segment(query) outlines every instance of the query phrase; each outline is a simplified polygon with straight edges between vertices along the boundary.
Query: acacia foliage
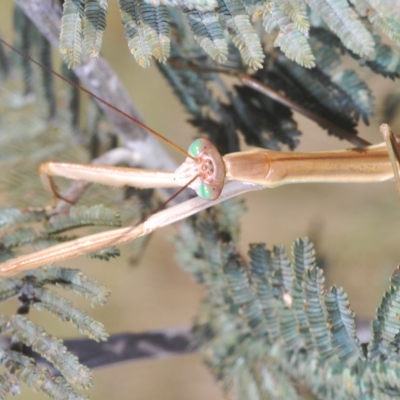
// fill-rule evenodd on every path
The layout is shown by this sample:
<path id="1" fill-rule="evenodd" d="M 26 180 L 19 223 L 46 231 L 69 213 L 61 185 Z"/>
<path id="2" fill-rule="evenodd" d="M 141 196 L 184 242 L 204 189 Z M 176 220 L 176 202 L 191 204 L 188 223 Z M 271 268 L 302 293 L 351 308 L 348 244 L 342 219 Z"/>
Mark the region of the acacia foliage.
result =
<path id="1" fill-rule="evenodd" d="M 366 0 L 278 0 L 266 0 L 262 2 L 254 2 L 250 0 L 161 0 L 157 1 L 133 0 L 119 0 L 122 21 L 130 51 L 141 66 L 149 67 L 152 57 L 164 63 L 170 55 L 170 7 L 181 10 L 197 42 L 209 56 L 218 62 L 223 63 L 228 62 L 229 42 L 238 48 L 245 64 L 255 69 L 261 68 L 264 58 L 262 44 L 263 38 L 258 34 L 253 22 L 259 20 L 275 46 L 280 48 L 288 58 L 303 66 L 310 68 L 316 65 L 310 41 L 310 27 L 325 27 L 337 37 L 347 49 L 365 60 L 373 59 L 376 45 L 375 30 L 381 31 L 397 44 L 400 44 L 400 6 L 394 2 L 389 2 Z M 63 12 L 60 48 L 69 67 L 79 65 L 84 41 L 87 54 L 92 57 L 97 57 L 101 47 L 103 33 L 106 27 L 107 0 L 65 0 L 63 7 Z"/>

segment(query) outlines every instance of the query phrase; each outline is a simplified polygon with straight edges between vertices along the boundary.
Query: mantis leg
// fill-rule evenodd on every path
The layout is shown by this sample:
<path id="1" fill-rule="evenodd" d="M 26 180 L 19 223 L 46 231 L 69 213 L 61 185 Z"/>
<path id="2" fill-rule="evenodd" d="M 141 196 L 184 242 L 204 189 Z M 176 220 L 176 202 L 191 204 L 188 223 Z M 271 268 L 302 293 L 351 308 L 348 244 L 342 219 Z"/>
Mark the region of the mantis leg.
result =
<path id="1" fill-rule="evenodd" d="M 45 189 L 55 197 L 68 201 L 58 194 L 56 187 L 51 177 L 56 176 L 62 177 L 73 180 L 81 180 L 113 186 L 119 187 L 128 186 L 132 186 L 140 188 L 166 188 L 179 186 L 174 179 L 174 173 L 170 172 L 113 166 L 106 166 L 64 163 L 49 162 L 42 164 L 39 168 L 40 176 Z"/>
<path id="2" fill-rule="evenodd" d="M 147 220 L 137 226 L 121 228 L 88 236 L 57 245 L 34 253 L 18 257 L 7 261 L 0 265 L 0 277 L 7 277 L 23 271 L 32 269 L 103 249 L 107 247 L 126 243 L 135 239 L 138 237 L 146 235 L 161 227 L 174 223 L 221 202 L 228 199 L 247 192 L 265 188 L 260 185 L 242 182 L 231 182 L 226 184 L 220 196 L 215 200 L 210 201 L 199 197 L 191 199 L 150 216 Z"/>

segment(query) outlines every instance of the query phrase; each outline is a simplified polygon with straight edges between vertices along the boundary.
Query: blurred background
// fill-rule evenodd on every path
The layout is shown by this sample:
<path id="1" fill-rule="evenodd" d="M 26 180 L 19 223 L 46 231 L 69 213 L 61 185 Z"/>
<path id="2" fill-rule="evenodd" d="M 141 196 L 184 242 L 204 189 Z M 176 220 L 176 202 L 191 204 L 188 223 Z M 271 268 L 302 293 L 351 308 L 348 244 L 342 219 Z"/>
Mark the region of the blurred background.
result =
<path id="1" fill-rule="evenodd" d="M 266 242 L 268 246 L 284 244 L 288 250 L 298 236 L 309 236 L 314 242 L 319 256 L 326 266 L 327 287 L 333 284 L 342 286 L 348 294 L 352 308 L 359 316 L 372 318 L 392 272 L 400 260 L 400 202 L 393 182 L 369 184 L 342 184 L 294 185 L 248 194 L 245 198 L 248 211 L 242 220 L 241 251 L 246 255 L 249 242 Z M 131 268 L 126 257 L 107 263 L 91 260 L 75 260 L 64 265 L 83 268 L 85 273 L 97 279 L 113 292 L 106 307 L 87 310 L 93 317 L 105 324 L 109 333 L 126 332 L 138 332 L 163 328 L 190 326 L 202 295 L 202 289 L 193 282 L 190 276 L 181 270 L 174 259 L 174 247 L 170 239 L 175 231 L 169 226 L 153 234 L 138 267 Z M 171 359 L 133 362 L 108 367 L 94 371 L 94 387 L 87 392 L 92 399 L 107 399 L 111 398 L 143 400 L 152 398 L 166 400 L 223 398 L 220 388 L 197 355 L 186 355 Z M 127 47 L 116 2 L 109 1 L 108 28 L 105 33 L 102 52 L 125 85 L 149 126 L 186 148 L 197 133 L 186 121 L 187 117 L 172 92 L 155 67 L 144 70 L 137 66 Z M 377 114 L 368 128 L 360 122 L 359 135 L 375 144 L 382 141 L 379 131 L 380 119 L 379 108 L 384 97 L 400 85 L 396 82 L 371 75 L 365 69 L 363 77 L 373 89 L 376 97 Z M 297 115 L 303 134 L 298 151 L 334 150 L 350 147 L 348 143 L 329 137 L 318 126 Z M 77 337 L 76 331 L 51 317 L 32 311 L 32 317 L 53 334 L 65 337 Z M 12 0 L 2 0 L 0 32 L 8 41 L 12 41 Z M 1 313 L 10 313 L 16 310 L 16 301 L 2 305 Z M 25 389 L 20 399 L 43 398 Z M 87 303 L 75 298 L 77 305 L 87 309 Z M 400 117 L 394 131 L 400 134 Z M 178 161 L 182 161 L 179 155 L 172 152 Z"/>

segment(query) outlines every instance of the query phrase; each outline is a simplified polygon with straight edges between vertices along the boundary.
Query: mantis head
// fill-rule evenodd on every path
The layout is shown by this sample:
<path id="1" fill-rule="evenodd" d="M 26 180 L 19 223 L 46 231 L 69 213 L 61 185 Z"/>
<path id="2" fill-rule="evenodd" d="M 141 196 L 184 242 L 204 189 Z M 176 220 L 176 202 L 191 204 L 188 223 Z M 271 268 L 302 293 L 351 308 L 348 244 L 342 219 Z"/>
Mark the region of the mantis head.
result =
<path id="1" fill-rule="evenodd" d="M 222 157 L 216 148 L 208 139 L 201 138 L 196 140 L 189 146 L 188 154 L 195 159 L 187 158 L 185 161 L 175 172 L 175 180 L 180 186 L 184 186 L 191 180 L 197 176 L 198 178 L 191 183 L 190 187 L 195 190 L 198 196 L 208 200 L 215 200 L 220 196 L 225 180 L 225 165 Z"/>

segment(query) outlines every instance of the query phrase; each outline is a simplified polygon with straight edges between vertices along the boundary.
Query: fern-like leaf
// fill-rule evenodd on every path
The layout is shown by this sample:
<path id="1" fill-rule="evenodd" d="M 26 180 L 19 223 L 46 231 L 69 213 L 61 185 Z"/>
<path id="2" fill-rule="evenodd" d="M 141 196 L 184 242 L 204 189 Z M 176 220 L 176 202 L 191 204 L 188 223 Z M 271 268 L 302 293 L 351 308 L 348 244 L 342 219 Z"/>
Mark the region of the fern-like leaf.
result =
<path id="1" fill-rule="evenodd" d="M 74 235 L 50 235 L 52 236 L 40 237 L 36 238 L 34 242 L 34 248 L 37 250 L 41 250 L 58 244 L 77 239 L 80 236 Z"/>
<path id="2" fill-rule="evenodd" d="M 162 4 L 166 6 L 177 7 L 184 7 L 190 9 L 190 10 L 195 9 L 201 12 L 213 11 L 217 5 L 216 0 L 153 0 L 151 4 L 156 5 Z"/>
<path id="3" fill-rule="evenodd" d="M 42 329 L 21 315 L 15 315 L 8 319 L 7 330 L 11 331 L 15 339 L 31 347 L 36 352 L 51 362 L 61 373 L 68 383 L 82 389 L 90 387 L 92 383 L 92 377 L 89 369 L 78 362 L 77 358 L 66 350 L 61 341 L 49 335 Z"/>
<path id="4" fill-rule="evenodd" d="M 65 399 L 84 400 L 89 397 L 81 395 L 75 391 L 69 383 L 61 376 L 54 378 L 54 377 L 47 368 L 37 367 L 31 358 L 25 356 L 18 352 L 12 351 L 11 350 L 5 351 L 0 348 L 0 364 L 2 364 L 11 372 L 9 380 L 13 384 L 15 385 L 11 387 L 15 390 L 17 385 L 15 381 L 13 383 L 13 375 L 25 382 L 27 386 L 38 392 L 42 392 L 52 399 Z M 0 390 L 4 390 L 5 388 L 2 384 Z M 11 391 L 10 394 L 16 394 Z"/>
<path id="5" fill-rule="evenodd" d="M 240 230 L 239 228 L 235 229 L 235 223 L 241 216 L 245 214 L 246 210 L 245 202 L 243 200 L 234 201 L 224 202 L 220 209 L 219 223 L 220 233 L 225 236 L 227 241 L 230 240 L 238 240 L 239 236 Z"/>
<path id="6" fill-rule="evenodd" d="M 62 374 L 69 383 L 79 388 L 89 388 L 92 384 L 92 376 L 90 370 L 86 367 L 79 363 L 77 357 L 71 354 L 62 343 L 63 342 L 49 335 L 41 328 L 21 315 L 15 315 L 11 320 L 11 325 L 14 337 L 26 345 L 31 346 L 33 350 L 51 362 Z"/>
<path id="7" fill-rule="evenodd" d="M 278 150 L 280 149 L 279 143 L 287 144 L 289 148 L 294 149 L 298 143 L 297 137 L 300 133 L 297 127 L 297 124 L 290 109 L 263 95 L 247 87 L 235 87 L 238 95 L 232 99 L 233 107 L 227 109 L 232 114 L 232 118 L 244 136 L 247 143 L 255 146 Z M 263 70 L 259 70 L 255 76 L 263 76 Z"/>
<path id="8" fill-rule="evenodd" d="M 266 245 L 262 243 L 252 244 L 250 246 L 249 253 L 248 253 L 251 260 L 250 264 L 253 272 L 261 276 L 266 276 L 270 273 L 272 269 L 271 260 L 271 252 L 266 249 Z"/>
<path id="9" fill-rule="evenodd" d="M 120 8 L 122 21 L 125 31 L 125 36 L 128 41 L 128 46 L 131 52 L 138 64 L 145 68 L 150 66 L 151 54 L 151 50 L 149 44 L 148 44 L 143 30 L 140 25 L 140 13 L 138 9 L 138 1 L 134 0 L 120 0 Z"/>
<path id="10" fill-rule="evenodd" d="M 355 127 L 358 121 L 354 120 L 355 115 L 353 106 L 350 110 L 346 105 L 351 104 L 351 97 L 338 85 L 333 82 L 330 76 L 325 73 L 318 68 L 314 68 L 310 70 L 302 68 L 296 64 L 280 57 L 275 68 L 280 68 L 280 75 L 284 70 L 287 75 L 291 77 L 291 82 L 290 86 L 284 83 L 285 91 L 287 90 L 288 96 L 327 119 L 346 128 L 351 133 L 356 133 Z M 330 134 L 339 134 L 334 130 L 329 130 Z"/>
<path id="11" fill-rule="evenodd" d="M 42 220 L 45 216 L 44 210 L 37 210 L 39 211 L 32 210 L 28 210 L 24 211 L 13 207 L 5 207 L 0 209 L 0 230 L 5 229 L 25 223 L 30 222 L 36 222 Z"/>
<path id="12" fill-rule="evenodd" d="M 98 281 L 85 275 L 81 271 L 74 269 L 59 268 L 51 267 L 46 267 L 48 268 L 39 269 L 27 272 L 27 276 L 34 278 L 40 282 L 47 283 L 51 283 L 64 288 L 65 289 L 70 290 L 74 293 L 90 300 L 93 307 L 97 305 L 104 305 L 107 303 L 110 292 L 105 287 L 100 285 Z"/>
<path id="13" fill-rule="evenodd" d="M 271 253 L 266 249 L 264 244 L 250 245 L 249 255 L 251 260 L 250 267 L 251 284 L 254 292 L 258 300 L 265 318 L 269 338 L 272 343 L 278 339 L 280 333 L 279 328 L 278 309 L 280 309 L 279 303 L 274 297 L 274 289 L 270 281 L 269 276 L 271 272 Z"/>
<path id="14" fill-rule="evenodd" d="M 321 29 L 322 30 L 313 29 L 312 31 L 311 29 L 312 35 L 310 38 L 310 42 L 313 53 L 316 59 L 316 64 L 325 72 L 329 72 L 337 67 L 341 66 L 341 59 L 342 53 L 339 49 L 332 46 L 324 44 L 316 34 L 318 32 L 327 32 Z"/>
<path id="15" fill-rule="evenodd" d="M 350 0 L 359 14 L 363 17 L 368 18 L 372 25 L 383 31 L 389 38 L 398 44 L 400 44 L 400 23 L 397 17 L 399 15 L 400 9 L 398 5 L 393 4 L 391 5 L 387 2 L 376 0 Z"/>
<path id="16" fill-rule="evenodd" d="M 106 20 L 108 4 L 108 0 L 85 0 L 83 14 L 83 28 L 84 40 L 87 53 L 91 58 L 97 58 L 102 44 L 103 34 L 106 27 Z"/>
<path id="17" fill-rule="evenodd" d="M 338 85 L 341 89 L 349 95 L 350 99 L 347 113 L 350 115 L 354 115 L 353 119 L 357 120 L 361 117 L 366 125 L 369 125 L 369 117 L 373 116 L 373 112 L 375 108 L 374 100 L 371 89 L 362 81 L 354 70 L 345 70 L 336 74 L 331 80 Z"/>
<path id="18" fill-rule="evenodd" d="M 307 14 L 307 8 L 306 4 L 304 0 L 284 0 L 276 1 L 278 0 L 273 0 L 274 5 L 282 10 L 290 19 L 294 24 L 296 29 L 300 31 L 303 35 L 307 37 L 309 31 L 310 25 Z"/>
<path id="19" fill-rule="evenodd" d="M 302 281 L 304 273 L 308 270 L 315 266 L 315 252 L 313 244 L 306 238 L 297 239 L 293 245 L 292 251 L 294 262 L 294 268 L 295 276 L 298 281 Z"/>
<path id="20" fill-rule="evenodd" d="M 58 215 L 54 217 L 50 225 L 46 229 L 47 234 L 54 234 L 78 227 L 89 226 L 120 226 L 121 222 L 119 214 L 112 210 L 101 205 L 96 205 L 91 207 L 83 206 L 75 206 L 70 209 L 69 215 Z"/>
<path id="21" fill-rule="evenodd" d="M 137 62 L 144 68 L 150 66 L 151 58 L 153 56 L 161 62 L 165 62 L 169 55 L 170 48 L 169 29 L 168 21 L 169 15 L 167 8 L 163 5 L 154 6 L 141 0 L 120 0 L 120 8 L 123 24 L 125 28 L 125 35 L 128 41 L 128 45 Z"/>
<path id="22" fill-rule="evenodd" d="M 282 282 L 286 293 L 289 293 L 292 289 L 292 284 L 294 276 L 294 273 L 292 265 L 283 246 L 273 246 L 273 254 L 271 262 L 276 272 L 280 272 L 282 276 Z"/>
<path id="23" fill-rule="evenodd" d="M 1 249 L 1 246 L 0 249 L 0 262 L 4 262 L 8 260 L 16 257 L 15 253 L 14 252 L 9 250 L 10 249 Z"/>
<path id="24" fill-rule="evenodd" d="M 282 338 L 286 348 L 290 351 L 291 350 L 297 351 L 306 346 L 304 339 L 300 333 L 298 327 L 298 321 L 295 314 L 293 310 L 289 308 L 285 308 L 280 312 L 279 317 L 279 326 L 281 338 Z"/>
<path id="25" fill-rule="evenodd" d="M 313 348 L 313 339 L 311 334 L 307 316 L 304 310 L 304 306 L 306 299 L 303 284 L 303 279 L 305 272 L 315 266 L 315 254 L 313 246 L 306 237 L 301 239 L 297 239 L 293 245 L 292 250 L 294 262 L 293 264 L 294 278 L 292 284 L 292 289 L 291 293 L 294 312 L 297 322 L 298 330 L 305 340 L 305 344 L 306 348 Z"/>
<path id="26" fill-rule="evenodd" d="M 394 272 L 389 293 L 378 313 L 380 336 L 377 341 L 386 351 L 365 357 L 355 332 L 354 313 L 350 310 L 347 298 L 343 291 L 335 287 L 325 293 L 323 271 L 315 266 L 315 255 L 313 245 L 306 239 L 298 239 L 293 246 L 293 263 L 289 263 L 282 247 L 276 247 L 275 257 L 262 245 L 252 245 L 250 249 L 250 267 L 246 267 L 231 245 L 224 241 L 227 235 L 219 236 L 219 209 L 217 208 L 191 222 L 199 228 L 196 245 L 190 243 L 192 238 L 186 237 L 185 249 L 191 248 L 193 260 L 185 259 L 187 263 L 196 262 L 196 274 L 200 275 L 198 268 L 203 268 L 202 281 L 208 294 L 202 305 L 196 328 L 197 339 L 208 364 L 216 376 L 236 394 L 247 398 L 297 398 L 284 392 L 285 381 L 292 386 L 292 380 L 307 387 L 318 398 L 330 399 L 395 398 L 399 392 L 400 364 L 397 357 L 400 352 L 400 329 L 397 293 L 400 286 L 400 267 Z M 281 266 L 292 269 L 291 292 L 286 293 L 283 283 Z M 280 371 L 281 383 L 268 381 L 274 376 L 274 371 Z M 276 321 L 278 321 L 279 335 L 270 333 L 276 332 Z M 244 390 L 237 389 L 238 385 L 245 386 Z"/>
<path id="27" fill-rule="evenodd" d="M 295 61 L 298 64 L 307 68 L 311 68 L 315 67 L 315 58 L 312 53 L 311 48 L 308 41 L 304 35 L 293 26 L 293 24 L 289 24 L 281 29 L 275 41 L 274 45 L 281 48 L 281 49 L 288 58 Z"/>
<path id="28" fill-rule="evenodd" d="M 242 2 L 238 0 L 218 0 L 218 11 L 220 20 L 222 25 L 229 33 L 235 46 L 238 48 L 245 63 L 249 65 L 251 68 L 258 69 L 262 67 L 262 63 L 264 59 L 264 55 L 259 38 L 250 22 L 250 19 Z"/>
<path id="29" fill-rule="evenodd" d="M 324 45 L 329 47 L 338 49 L 341 53 L 346 52 L 352 57 L 359 61 L 360 65 L 365 65 L 375 72 L 389 78 L 394 79 L 400 77 L 400 54 L 397 50 L 386 45 L 382 45 L 380 37 L 374 34 L 374 39 L 375 43 L 373 52 L 368 60 L 363 59 L 353 52 L 346 49 L 338 38 L 327 30 L 320 27 L 321 28 L 313 28 L 310 30 L 310 34 Z"/>
<path id="30" fill-rule="evenodd" d="M 36 239 L 36 235 L 35 231 L 31 228 L 21 228 L 12 233 L 8 233 L 4 235 L 1 241 L 4 247 L 9 249 L 10 248 L 23 246 L 31 243 Z"/>
<path id="31" fill-rule="evenodd" d="M 160 64 L 159 67 L 164 76 L 168 80 L 177 96 L 181 102 L 186 108 L 188 112 L 196 116 L 200 116 L 202 113 L 202 107 L 205 105 L 213 105 L 214 101 L 212 97 L 211 92 L 207 87 L 206 83 L 207 83 L 206 77 L 197 74 L 192 71 L 184 69 L 175 69 L 167 64 Z"/>
<path id="32" fill-rule="evenodd" d="M 249 285 L 248 279 L 245 273 L 241 260 L 232 258 L 228 262 L 225 268 L 226 279 L 232 295 L 234 302 L 239 306 L 244 318 L 249 325 L 252 333 L 255 337 L 262 337 L 268 333 L 268 329 L 260 308 L 258 302 L 256 301 Z"/>
<path id="33" fill-rule="evenodd" d="M 325 296 L 323 271 L 319 268 L 314 266 L 313 268 L 307 269 L 304 275 L 304 282 L 303 282 L 305 298 L 305 306 L 304 306 L 314 343 L 321 359 L 328 359 L 333 356 L 334 352 L 331 342 L 331 334 L 327 322 L 327 314 L 324 300 Z"/>
<path id="34" fill-rule="evenodd" d="M 329 27 L 341 40 L 344 45 L 352 51 L 362 57 L 368 58 L 373 55 L 374 43 L 373 37 L 370 33 L 360 21 L 354 11 L 349 5 L 347 0 L 305 0 L 313 10 L 320 14 L 324 21 Z"/>
<path id="35" fill-rule="evenodd" d="M 228 51 L 228 45 L 225 39 L 223 31 L 215 12 L 211 11 L 202 13 L 197 10 L 192 10 L 186 7 L 182 7 L 182 11 L 186 17 L 193 32 L 196 40 L 206 53 L 210 55 L 211 58 L 220 63 L 224 63 L 227 61 Z"/>
<path id="36" fill-rule="evenodd" d="M 14 375 L 13 375 L 9 373 L 2 373 L 0 376 L 0 398 L 1 400 L 5 400 L 8 395 L 12 396 L 18 394 L 19 394 L 19 386 L 17 380 Z M 3 364 L 5 360 L 5 358 L 0 352 L 0 363 Z"/>
<path id="37" fill-rule="evenodd" d="M 275 47 L 280 47 L 288 58 L 295 61 L 301 65 L 310 68 L 315 67 L 315 58 L 312 53 L 310 45 L 305 35 L 308 35 L 308 30 L 309 26 L 307 24 L 307 33 L 299 29 L 298 28 L 295 23 L 291 22 L 290 14 L 290 10 L 286 8 L 281 8 L 275 2 L 264 5 L 263 10 L 263 24 L 267 32 L 271 32 L 275 30 L 279 32 L 274 44 Z M 290 2 L 284 3 L 290 6 Z"/>
<path id="38" fill-rule="evenodd" d="M 325 299 L 325 303 L 328 314 L 328 324 L 329 322 L 332 338 L 332 342 L 335 352 L 340 360 L 350 366 L 351 366 L 364 359 L 359 341 L 356 335 L 356 330 L 354 318 L 354 313 L 350 308 L 346 293 L 340 288 L 333 286 L 326 295 Z"/>
<path id="39" fill-rule="evenodd" d="M 82 0 L 65 0 L 63 7 L 63 12 L 61 29 L 60 40 L 60 51 L 63 55 L 65 61 L 69 68 L 74 68 L 80 63 L 82 52 L 82 37 L 83 29 L 82 25 L 83 9 L 83 5 Z"/>
<path id="40" fill-rule="evenodd" d="M 19 291 L 23 284 L 22 280 L 17 278 L 9 278 L 7 279 L 1 279 L 0 282 L 0 301 L 4 301 L 12 297 L 17 295 Z"/>
<path id="41" fill-rule="evenodd" d="M 368 59 L 365 63 L 371 70 L 384 76 L 393 79 L 400 77 L 400 53 L 386 45 L 384 45 L 377 41 L 374 51 L 373 55 L 369 61 Z"/>
<path id="42" fill-rule="evenodd" d="M 93 253 L 87 254 L 87 258 L 97 259 L 101 260 L 108 261 L 113 258 L 116 258 L 120 256 L 120 251 L 118 248 L 114 247 L 110 247 L 110 248 L 103 249 Z"/>
<path id="43" fill-rule="evenodd" d="M 60 296 L 54 292 L 45 288 L 35 289 L 35 297 L 39 300 L 33 304 L 35 308 L 41 311 L 48 311 L 63 321 L 69 321 L 83 334 L 97 341 L 107 341 L 108 335 L 105 329 L 104 325 L 90 317 L 85 311 L 72 305 L 74 304 L 65 298 Z"/>
<path id="44" fill-rule="evenodd" d="M 368 347 L 368 354 L 371 359 L 378 359 L 381 357 L 387 357 L 390 352 L 393 351 L 397 352 L 400 347 L 399 343 L 400 333 L 400 328 L 398 320 L 398 316 L 400 313 L 400 267 L 397 267 L 392 276 L 390 289 L 385 294 L 377 310 L 377 314 L 372 324 L 373 331 L 373 335 Z"/>

